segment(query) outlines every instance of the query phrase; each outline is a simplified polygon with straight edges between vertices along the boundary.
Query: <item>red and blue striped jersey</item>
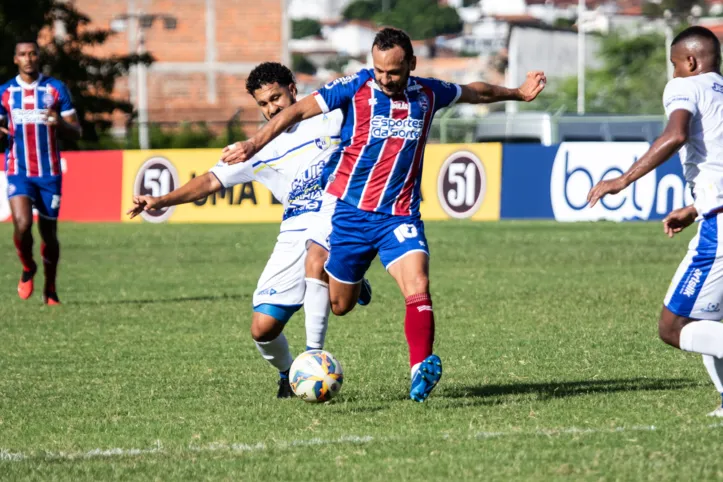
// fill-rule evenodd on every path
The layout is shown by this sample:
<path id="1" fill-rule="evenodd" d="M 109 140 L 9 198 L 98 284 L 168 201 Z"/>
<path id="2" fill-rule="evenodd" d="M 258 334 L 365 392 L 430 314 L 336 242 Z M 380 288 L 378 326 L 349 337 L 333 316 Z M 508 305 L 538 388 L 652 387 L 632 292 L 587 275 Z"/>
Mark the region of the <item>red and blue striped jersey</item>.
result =
<path id="1" fill-rule="evenodd" d="M 50 108 L 60 112 L 62 116 L 69 115 L 75 112 L 69 93 L 65 85 L 57 79 L 41 75 L 34 83 L 28 84 L 22 81 L 19 76 L 0 86 L 0 119 L 7 119 L 7 127 L 9 131 L 8 145 L 5 155 L 5 171 L 7 175 L 19 175 L 31 177 L 61 176 L 60 155 L 56 134 L 57 127 L 47 126 L 43 114 Z"/>
<path id="2" fill-rule="evenodd" d="M 335 80 L 313 94 L 324 113 L 340 108 L 344 115 L 341 133 L 342 144 L 326 164 L 323 177 L 327 192 L 362 210 L 397 215 L 418 215 L 421 198 L 421 182 L 424 150 L 434 115 L 440 109 L 454 104 L 462 92 L 458 85 L 428 78 L 410 77 L 404 93 L 390 97 L 382 92 L 375 81 L 373 70 L 365 69 L 353 75 Z"/>

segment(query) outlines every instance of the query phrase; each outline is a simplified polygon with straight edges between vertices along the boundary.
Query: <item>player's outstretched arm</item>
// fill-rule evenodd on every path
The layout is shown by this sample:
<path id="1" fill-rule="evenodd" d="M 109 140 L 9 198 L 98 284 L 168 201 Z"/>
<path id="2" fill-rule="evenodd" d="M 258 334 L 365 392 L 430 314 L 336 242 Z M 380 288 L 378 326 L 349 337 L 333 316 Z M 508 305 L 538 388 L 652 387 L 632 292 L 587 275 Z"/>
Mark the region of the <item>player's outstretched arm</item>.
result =
<path id="1" fill-rule="evenodd" d="M 518 88 L 510 88 L 488 84 L 483 82 L 476 82 L 461 86 L 462 91 L 458 103 L 480 104 L 485 103 L 492 103 L 502 101 L 519 101 L 530 102 L 535 99 L 544 88 L 546 83 L 546 77 L 544 72 L 538 71 L 528 72 L 525 82 Z"/>
<path id="2" fill-rule="evenodd" d="M 687 142 L 689 131 L 689 125 L 692 114 L 688 111 L 683 109 L 678 109 L 671 114 L 667 125 L 662 135 L 656 139 L 647 152 L 631 166 L 629 170 L 617 178 L 601 181 L 590 190 L 587 200 L 591 208 L 605 195 L 618 193 L 662 164 L 680 149 Z"/>
<path id="3" fill-rule="evenodd" d="M 245 161 L 251 158 L 267 144 L 288 128 L 293 125 L 301 121 L 322 114 L 321 108 L 313 96 L 308 96 L 285 109 L 275 116 L 251 138 L 244 142 L 238 142 L 224 148 L 221 158 L 222 161 L 230 165 Z"/>
<path id="4" fill-rule="evenodd" d="M 212 173 L 208 172 L 200 176 L 196 177 L 181 187 L 163 196 L 158 197 L 150 196 L 134 196 L 133 201 L 134 206 L 126 214 L 132 219 L 140 214 L 144 211 L 161 209 L 163 208 L 196 201 L 220 190 L 223 186 L 216 176 Z"/>

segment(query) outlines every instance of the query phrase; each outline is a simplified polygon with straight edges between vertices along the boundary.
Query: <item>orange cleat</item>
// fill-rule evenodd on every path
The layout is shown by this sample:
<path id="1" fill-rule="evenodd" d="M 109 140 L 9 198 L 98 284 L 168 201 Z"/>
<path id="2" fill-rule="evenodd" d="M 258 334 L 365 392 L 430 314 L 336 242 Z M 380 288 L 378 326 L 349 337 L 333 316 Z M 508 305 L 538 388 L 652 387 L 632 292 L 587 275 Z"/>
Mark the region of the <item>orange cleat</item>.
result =
<path id="1" fill-rule="evenodd" d="M 34 289 L 34 283 L 33 279 L 36 271 L 34 270 L 32 271 L 23 271 L 21 278 L 18 284 L 18 294 L 21 299 L 26 300 L 32 296 Z"/>
<path id="2" fill-rule="evenodd" d="M 57 305 L 61 305 L 61 303 L 56 292 L 54 291 L 45 291 L 43 295 L 43 300 L 44 304 L 51 306 Z"/>

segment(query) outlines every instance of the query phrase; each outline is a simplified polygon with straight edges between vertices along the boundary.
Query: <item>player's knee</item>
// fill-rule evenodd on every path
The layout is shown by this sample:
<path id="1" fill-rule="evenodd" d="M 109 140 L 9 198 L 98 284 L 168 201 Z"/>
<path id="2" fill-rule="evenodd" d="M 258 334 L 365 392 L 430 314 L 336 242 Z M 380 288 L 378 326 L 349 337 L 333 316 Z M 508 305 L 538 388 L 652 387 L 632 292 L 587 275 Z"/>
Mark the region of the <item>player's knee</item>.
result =
<path id="1" fill-rule="evenodd" d="M 351 311 L 354 307 L 356 303 L 356 300 L 349 300 L 342 298 L 339 297 L 330 299 L 331 305 L 331 310 L 335 316 L 343 316 Z"/>
<path id="2" fill-rule="evenodd" d="M 317 279 L 321 279 L 325 273 L 325 267 L 326 256 L 315 255 L 313 256 L 308 256 L 306 262 L 305 266 L 306 276 L 311 277 Z"/>
<path id="3" fill-rule="evenodd" d="M 422 293 L 429 293 L 429 280 L 428 276 L 424 273 L 419 273 L 413 277 L 408 281 L 406 285 L 406 289 L 407 295 L 417 294 Z"/>
<path id="4" fill-rule="evenodd" d="M 255 342 L 266 342 L 271 341 L 278 337 L 283 330 L 283 323 L 277 322 L 271 322 L 270 320 L 261 318 L 254 317 L 250 329 L 251 335 Z"/>
<path id="5" fill-rule="evenodd" d="M 660 339 L 667 344 L 675 347 L 679 347 L 680 329 L 681 328 L 674 320 L 661 314 L 658 324 L 658 331 Z"/>
<path id="6" fill-rule="evenodd" d="M 23 215 L 16 217 L 15 222 L 15 234 L 19 237 L 27 236 L 31 234 L 32 222 L 32 217 L 22 216 Z"/>

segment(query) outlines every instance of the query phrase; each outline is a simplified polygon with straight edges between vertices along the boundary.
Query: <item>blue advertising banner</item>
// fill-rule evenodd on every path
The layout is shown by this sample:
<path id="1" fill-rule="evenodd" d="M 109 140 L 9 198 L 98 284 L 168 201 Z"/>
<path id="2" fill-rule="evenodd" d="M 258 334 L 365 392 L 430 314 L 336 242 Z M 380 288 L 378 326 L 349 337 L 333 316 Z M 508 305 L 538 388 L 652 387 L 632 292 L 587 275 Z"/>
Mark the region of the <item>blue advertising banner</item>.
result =
<path id="1" fill-rule="evenodd" d="M 606 197 L 593 208 L 587 206 L 586 197 L 591 187 L 601 180 L 618 176 L 627 170 L 649 147 L 649 143 L 595 143 L 581 142 L 577 143 L 564 143 L 557 146 L 523 145 L 504 145 L 503 152 L 501 202 L 501 219 L 554 219 L 560 221 L 584 221 L 607 220 L 616 221 L 661 219 L 671 210 L 692 203 L 692 198 L 685 186 L 679 156 L 675 156 L 660 167 L 617 195 Z"/>

